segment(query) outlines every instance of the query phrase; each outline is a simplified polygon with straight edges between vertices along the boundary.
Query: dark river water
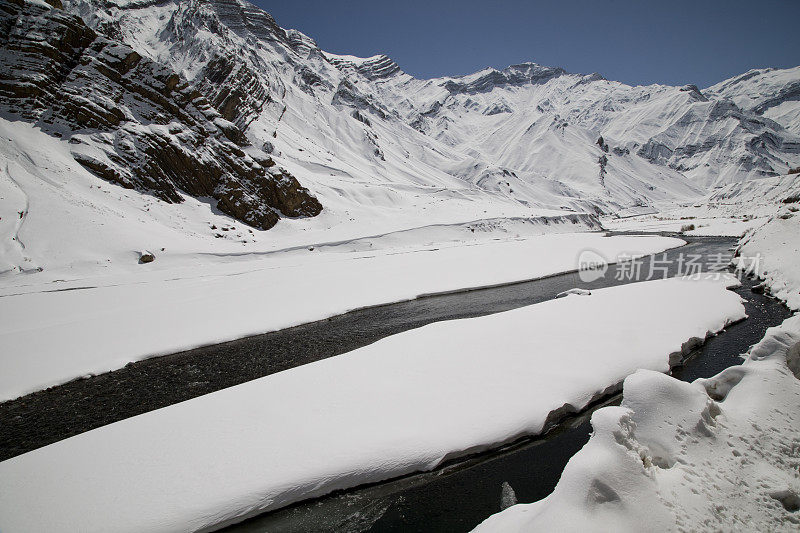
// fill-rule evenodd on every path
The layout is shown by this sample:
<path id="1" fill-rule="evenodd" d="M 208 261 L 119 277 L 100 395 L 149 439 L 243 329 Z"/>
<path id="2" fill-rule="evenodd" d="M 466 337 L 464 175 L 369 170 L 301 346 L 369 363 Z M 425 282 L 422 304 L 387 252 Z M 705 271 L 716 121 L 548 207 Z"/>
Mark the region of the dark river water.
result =
<path id="1" fill-rule="evenodd" d="M 589 419 L 594 410 L 605 405 L 618 404 L 621 398 L 615 395 L 564 421 L 544 436 L 526 439 L 505 448 L 452 462 L 434 471 L 334 494 L 256 517 L 227 530 L 243 532 L 386 531 L 462 532 L 469 531 L 490 515 L 501 510 L 502 484 L 509 483 L 521 503 L 537 501 L 552 492 L 568 460 L 588 441 L 591 430 Z M 389 306 L 379 311 L 386 320 L 413 321 L 412 316 L 424 315 L 457 318 L 501 311 L 550 299 L 560 292 L 574 287 L 599 288 L 628 282 L 617 278 L 617 267 L 612 267 L 604 278 L 592 283 L 583 283 L 575 273 L 501 287 L 435 297 Z M 731 326 L 690 353 L 682 365 L 673 369 L 672 375 L 686 381 L 712 376 L 724 369 L 742 362 L 741 355 L 762 338 L 767 328 L 777 325 L 790 316 L 789 310 L 774 299 L 750 291 L 757 281 L 742 279 L 743 286 L 735 291 L 744 298 L 748 319 Z M 686 246 L 667 253 L 667 259 L 673 263 L 670 275 L 676 273 L 678 254 L 701 254 L 706 267 L 720 265 L 719 254 L 729 257 L 736 239 L 704 238 L 694 240 Z M 649 272 L 649 258 L 644 263 L 643 272 Z M 664 258 L 658 253 L 659 267 Z"/>

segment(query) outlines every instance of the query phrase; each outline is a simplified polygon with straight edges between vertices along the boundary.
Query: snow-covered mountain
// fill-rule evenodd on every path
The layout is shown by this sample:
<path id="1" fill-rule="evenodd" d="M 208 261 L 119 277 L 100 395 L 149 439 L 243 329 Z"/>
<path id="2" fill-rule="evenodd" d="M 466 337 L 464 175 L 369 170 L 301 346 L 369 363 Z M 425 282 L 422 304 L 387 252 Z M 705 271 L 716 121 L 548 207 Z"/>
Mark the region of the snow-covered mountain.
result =
<path id="1" fill-rule="evenodd" d="M 798 69 L 753 71 L 701 91 L 696 86 L 630 86 L 593 74 L 585 75 L 528 63 L 466 75 L 425 80 L 408 75 L 386 55 L 361 58 L 323 52 L 311 38 L 295 30 L 283 30 L 269 14 L 242 0 L 63 0 L 0 0 L 3 63 L 0 67 L 0 154 L 7 165 L 0 172 L 1 199 L 0 236 L 15 256 L 1 269 L 29 270 L 59 257 L 85 260 L 87 243 L 102 243 L 90 257 L 124 254 L 148 246 L 174 250 L 259 251 L 388 233 L 432 224 L 462 224 L 481 219 L 561 215 L 565 213 L 614 213 L 695 200 L 729 184 L 779 175 L 800 165 Z M 97 177 L 138 191 L 99 190 Z M 81 237 L 61 235 L 65 225 L 83 228 Z M 269 228 L 281 219 L 268 236 L 252 230 Z M 250 225 L 236 227 L 224 214 Z"/>
<path id="2" fill-rule="evenodd" d="M 325 166 L 369 182 L 451 184 L 450 177 L 496 195 L 538 206 L 608 210 L 690 196 L 727 183 L 781 174 L 800 161 L 800 140 L 797 129 L 799 70 L 755 71 L 700 92 L 696 86 L 675 87 L 656 85 L 638 88 L 603 79 L 599 74 L 579 75 L 531 63 L 511 66 L 503 70 L 487 69 L 467 76 L 420 80 L 404 73 L 390 58 L 381 55 L 365 59 L 322 52 L 312 39 L 295 30 L 283 30 L 266 12 L 240 0 L 202 0 L 162 2 L 67 0 L 67 6 L 84 17 L 95 28 L 130 44 L 134 49 L 175 69 L 199 86 L 227 119 L 246 129 L 249 137 L 300 166 L 308 175 Z M 330 184 L 309 176 L 312 190 L 326 189 Z"/>
<path id="3" fill-rule="evenodd" d="M 800 71 L 800 66 L 789 69 L 755 69 L 736 77 L 719 83 L 711 87 L 706 91 L 711 95 L 732 100 L 740 108 L 776 121 L 787 130 L 796 134 L 800 134 Z"/>

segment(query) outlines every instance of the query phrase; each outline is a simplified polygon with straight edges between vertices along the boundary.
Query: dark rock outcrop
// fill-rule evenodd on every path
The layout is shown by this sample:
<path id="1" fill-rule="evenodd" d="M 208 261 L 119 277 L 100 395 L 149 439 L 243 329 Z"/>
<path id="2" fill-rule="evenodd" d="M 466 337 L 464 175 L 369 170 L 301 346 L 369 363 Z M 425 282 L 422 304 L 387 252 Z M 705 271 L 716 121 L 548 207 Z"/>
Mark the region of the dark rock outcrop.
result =
<path id="1" fill-rule="evenodd" d="M 603 154 L 598 159 L 598 163 L 600 168 L 599 173 L 599 180 L 602 187 L 605 187 L 605 180 L 607 173 L 606 167 L 608 163 L 608 159 L 607 155 Z"/>
<path id="2" fill-rule="evenodd" d="M 400 67 L 386 55 L 380 55 L 373 58 L 370 58 L 357 66 L 357 71 L 366 78 L 372 80 L 385 79 L 401 72 Z"/>
<path id="3" fill-rule="evenodd" d="M 476 78 L 469 81 L 457 78 L 443 83 L 444 88 L 452 94 L 470 94 L 488 92 L 497 87 L 513 85 L 534 84 L 542 84 L 567 72 L 560 68 L 542 66 L 534 63 L 524 63 L 516 65 L 512 65 L 500 71 L 493 69 L 489 69 Z"/>
<path id="4" fill-rule="evenodd" d="M 233 122 L 240 128 L 246 128 L 250 123 L 272 99 L 267 89 L 256 74 L 235 58 L 226 56 L 217 56 L 208 62 L 198 78 L 198 89 L 203 93 L 226 120 Z"/>
<path id="5" fill-rule="evenodd" d="M 209 102 L 202 91 L 162 65 L 141 56 L 128 46 L 98 34 L 77 17 L 58 9 L 19 0 L 0 0 L 0 113 L 34 122 L 45 132 L 69 140 L 74 159 L 98 176 L 123 186 L 147 192 L 167 202 L 182 202 L 184 194 L 213 200 L 220 211 L 262 230 L 272 227 L 281 216 L 313 216 L 321 212 L 321 204 L 287 172 L 277 168 L 270 157 L 249 145 L 246 136 L 234 122 L 238 118 L 240 95 L 220 92 Z M 227 79 L 231 63 L 220 60 L 214 65 Z"/>
<path id="6" fill-rule="evenodd" d="M 378 80 L 388 78 L 396 74 L 402 74 L 400 67 L 391 59 L 385 55 L 378 55 L 373 57 L 361 59 L 360 61 L 354 62 L 344 57 L 340 57 L 329 55 L 326 60 L 341 70 L 346 71 L 354 71 L 370 80 Z"/>
<path id="7" fill-rule="evenodd" d="M 369 111 L 384 119 L 388 118 L 390 112 L 372 96 L 363 94 L 347 79 L 343 79 L 339 84 L 336 91 L 333 96 L 332 101 L 332 105 L 339 105 L 351 107 L 363 111 Z"/>
<path id="8" fill-rule="evenodd" d="M 145 264 L 153 262 L 155 259 L 155 255 L 149 252 L 141 252 L 140 255 L 139 260 L 139 264 Z"/>

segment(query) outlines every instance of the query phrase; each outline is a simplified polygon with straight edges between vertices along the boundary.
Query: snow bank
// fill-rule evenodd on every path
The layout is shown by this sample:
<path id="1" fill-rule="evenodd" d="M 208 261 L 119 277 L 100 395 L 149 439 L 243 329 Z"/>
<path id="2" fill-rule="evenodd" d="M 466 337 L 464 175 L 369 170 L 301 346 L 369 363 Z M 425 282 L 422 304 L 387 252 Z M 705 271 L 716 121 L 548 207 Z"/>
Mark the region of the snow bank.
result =
<path id="1" fill-rule="evenodd" d="M 577 269 L 580 251 L 594 249 L 610 262 L 621 253 L 648 254 L 683 244 L 681 240 L 656 237 L 604 237 L 599 234 L 566 234 L 506 240 L 409 246 L 401 237 L 383 251 L 372 251 L 365 240 L 310 250 L 304 248 L 278 254 L 223 257 L 221 262 L 160 270 L 169 259 L 159 254 L 157 261 L 144 265 L 134 264 L 139 273 L 98 277 L 70 282 L 0 288 L 0 342 L 4 372 L 0 373 L 0 400 L 9 399 L 90 373 L 98 373 L 123 367 L 127 362 L 289 327 L 364 307 L 411 299 L 419 295 L 513 282 Z"/>
<path id="2" fill-rule="evenodd" d="M 660 213 L 619 219 L 606 219 L 602 221 L 604 228 L 611 231 L 632 231 L 645 233 L 672 232 L 676 233 L 683 232 L 687 235 L 694 236 L 725 236 L 740 237 L 747 231 L 761 225 L 767 220 L 763 217 L 744 220 L 739 216 L 697 217 L 693 216 L 683 218 L 675 216 L 671 213 Z M 691 226 L 695 229 L 684 231 L 687 226 Z"/>
<path id="3" fill-rule="evenodd" d="M 774 217 L 766 224 L 747 235 L 743 240 L 738 250 L 739 256 L 735 261 L 737 267 L 765 279 L 771 294 L 785 301 L 792 310 L 800 310 L 800 213 L 789 210 L 800 208 L 800 203 L 788 205 L 778 216 Z"/>
<path id="4" fill-rule="evenodd" d="M 390 337 L 350 353 L 296 368 L 106 426 L 0 463 L 0 531 L 155 531 L 200 530 L 230 523 L 254 514 L 341 489 L 435 467 L 445 459 L 541 432 L 553 411 L 581 409 L 597 395 L 641 367 L 663 372 L 688 339 L 701 338 L 746 315 L 739 296 L 725 289 L 737 281 L 729 276 L 692 281 L 671 278 L 594 291 L 590 297 L 572 296 L 485 317 L 437 323 Z"/>
<path id="5" fill-rule="evenodd" d="M 599 409 L 592 417 L 594 432 L 586 446 L 570 460 L 553 494 L 530 505 L 517 505 L 487 519 L 475 530 L 482 532 L 499 531 L 796 531 L 800 525 L 800 479 L 798 475 L 800 432 L 800 315 L 767 332 L 766 337 L 752 349 L 744 365 L 727 369 L 713 378 L 687 383 L 644 369 L 625 379 L 623 406 Z"/>

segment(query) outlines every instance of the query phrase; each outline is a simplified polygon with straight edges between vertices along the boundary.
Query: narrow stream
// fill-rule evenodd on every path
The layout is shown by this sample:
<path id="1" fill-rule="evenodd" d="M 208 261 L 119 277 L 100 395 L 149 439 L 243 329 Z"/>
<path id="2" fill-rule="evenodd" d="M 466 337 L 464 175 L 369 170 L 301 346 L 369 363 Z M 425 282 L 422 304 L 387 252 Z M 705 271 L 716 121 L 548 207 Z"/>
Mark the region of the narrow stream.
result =
<path id="1" fill-rule="evenodd" d="M 520 503 L 537 501 L 552 492 L 567 462 L 589 439 L 591 414 L 602 406 L 619 403 L 621 396 L 616 395 L 565 421 L 543 436 L 523 440 L 505 448 L 454 461 L 432 472 L 413 475 L 382 483 L 337 493 L 256 517 L 227 529 L 236 532 L 395 531 L 435 531 L 458 532 L 469 531 L 490 515 L 500 511 L 501 489 L 504 482 L 512 486 Z M 592 283 L 582 283 L 575 273 L 502 287 L 422 299 L 386 307 L 382 312 L 387 320 L 412 319 L 413 314 L 448 315 L 448 309 L 461 317 L 497 312 L 550 299 L 559 292 L 578 286 L 592 289 L 625 283 L 617 274 L 619 266 L 612 267 L 604 278 Z M 689 354 L 682 365 L 673 369 L 672 375 L 686 381 L 712 376 L 724 369 L 742 362 L 740 355 L 762 338 L 767 328 L 779 324 L 791 315 L 788 309 L 776 300 L 750 291 L 755 281 L 742 279 L 743 286 L 735 291 L 744 298 L 748 319 L 733 325 Z M 668 252 L 667 259 L 674 264 L 678 254 L 702 254 L 704 266 L 720 265 L 719 253 L 728 257 L 736 239 L 718 238 L 698 238 L 681 248 Z M 649 269 L 649 259 L 644 262 L 643 273 Z"/>

